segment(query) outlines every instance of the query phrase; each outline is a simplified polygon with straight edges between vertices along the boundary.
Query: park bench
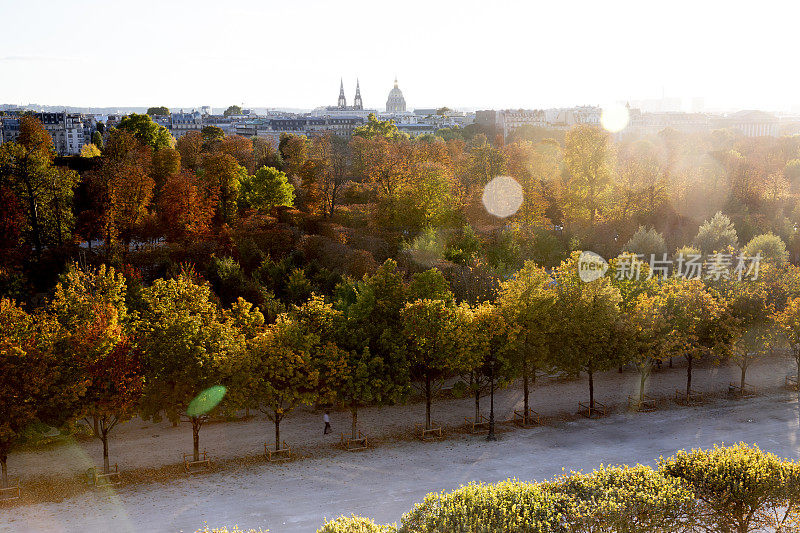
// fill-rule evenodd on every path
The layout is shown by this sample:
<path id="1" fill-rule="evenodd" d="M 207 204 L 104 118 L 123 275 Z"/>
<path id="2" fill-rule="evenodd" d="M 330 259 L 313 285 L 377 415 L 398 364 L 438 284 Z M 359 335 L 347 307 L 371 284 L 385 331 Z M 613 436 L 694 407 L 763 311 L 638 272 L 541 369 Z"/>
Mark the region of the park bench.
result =
<path id="1" fill-rule="evenodd" d="M 686 405 L 703 402 L 704 398 L 702 394 L 692 389 L 688 395 L 682 390 L 676 390 L 674 398 L 675 402 L 682 405 Z"/>
<path id="2" fill-rule="evenodd" d="M 441 426 L 433 426 L 429 429 L 426 429 L 424 425 L 417 424 L 415 427 L 418 434 L 422 440 L 426 440 L 439 439 L 443 438 L 443 434 Z"/>
<path id="3" fill-rule="evenodd" d="M 489 420 L 485 415 L 479 414 L 477 419 L 470 417 L 465 417 L 465 422 L 467 426 L 471 428 L 470 431 L 474 433 L 483 428 L 488 427 Z"/>
<path id="4" fill-rule="evenodd" d="M 736 395 L 740 397 L 752 397 L 758 394 L 756 388 L 749 384 L 745 383 L 743 388 L 739 383 L 729 383 L 728 390 L 729 394 Z"/>
<path id="5" fill-rule="evenodd" d="M 271 448 L 268 443 L 265 442 L 264 446 L 265 452 L 266 457 L 269 462 L 287 461 L 291 459 L 291 448 L 288 447 L 285 441 L 282 441 L 282 448 L 276 450 Z"/>
<path id="6" fill-rule="evenodd" d="M 785 379 L 785 386 L 792 389 L 797 389 L 798 387 L 798 376 L 796 375 L 787 375 Z"/>
<path id="7" fill-rule="evenodd" d="M 96 487 L 111 485 L 116 485 L 121 483 L 121 478 L 117 464 L 113 464 L 113 468 L 110 468 L 108 473 L 98 473 L 97 469 L 93 467 L 87 470 L 87 483 Z"/>
<path id="8" fill-rule="evenodd" d="M 600 402 L 595 400 L 594 403 L 594 408 L 590 407 L 590 403 L 578 402 L 579 410 L 580 414 L 587 418 L 600 417 L 605 417 L 608 413 L 608 409 L 606 405 Z"/>
<path id="9" fill-rule="evenodd" d="M 17 478 L 15 486 L 14 484 L 4 488 L 0 488 L 0 502 L 12 501 L 21 498 L 21 489 L 20 482 Z"/>
<path id="10" fill-rule="evenodd" d="M 206 451 L 203 451 L 200 455 L 197 461 L 193 460 L 193 454 L 183 453 L 183 462 L 184 468 L 187 473 L 194 474 L 205 472 L 211 468 L 211 462 Z"/>
<path id="11" fill-rule="evenodd" d="M 355 439 L 346 437 L 344 433 L 341 433 L 341 443 L 345 450 L 350 451 L 357 451 L 364 450 L 368 448 L 368 440 L 367 436 L 358 431 L 358 438 Z"/>
<path id="12" fill-rule="evenodd" d="M 629 409 L 644 412 L 651 412 L 657 410 L 660 402 L 655 398 L 645 394 L 641 399 L 637 396 L 628 396 L 628 403 Z"/>
<path id="13" fill-rule="evenodd" d="M 522 427 L 529 427 L 535 425 L 541 425 L 541 422 L 539 413 L 529 408 L 526 417 L 524 410 L 514 410 L 512 417 L 511 422 Z"/>

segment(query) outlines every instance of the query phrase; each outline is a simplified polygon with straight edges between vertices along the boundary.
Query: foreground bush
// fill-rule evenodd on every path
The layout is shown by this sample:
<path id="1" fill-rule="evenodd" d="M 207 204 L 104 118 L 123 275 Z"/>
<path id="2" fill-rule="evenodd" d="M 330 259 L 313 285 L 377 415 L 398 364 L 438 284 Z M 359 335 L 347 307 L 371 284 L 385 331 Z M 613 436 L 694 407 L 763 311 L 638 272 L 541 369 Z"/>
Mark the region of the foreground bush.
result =
<path id="1" fill-rule="evenodd" d="M 403 517 L 399 533 L 445 533 L 458 532 L 469 533 L 502 531 L 510 533 L 517 532 L 535 533 L 568 532 L 565 524 L 566 498 L 551 492 L 539 484 L 518 482 L 511 480 L 492 485 L 472 484 L 460 488 L 450 493 L 431 493 Z"/>
<path id="2" fill-rule="evenodd" d="M 369 519 L 353 515 L 349 517 L 342 516 L 332 521 L 326 522 L 324 526 L 317 530 L 317 533 L 394 533 L 397 528 L 393 525 L 380 525 Z"/>
<path id="3" fill-rule="evenodd" d="M 772 454 L 763 452 L 756 446 L 751 447 L 744 444 L 739 444 L 732 447 L 716 447 L 712 450 L 679 451 L 674 457 L 660 460 L 661 470 L 665 475 L 683 480 L 695 492 L 700 510 L 697 523 L 705 530 L 743 533 L 754 531 L 799 531 L 787 525 L 797 519 L 797 510 L 800 505 L 800 464 L 792 461 L 783 461 Z"/>

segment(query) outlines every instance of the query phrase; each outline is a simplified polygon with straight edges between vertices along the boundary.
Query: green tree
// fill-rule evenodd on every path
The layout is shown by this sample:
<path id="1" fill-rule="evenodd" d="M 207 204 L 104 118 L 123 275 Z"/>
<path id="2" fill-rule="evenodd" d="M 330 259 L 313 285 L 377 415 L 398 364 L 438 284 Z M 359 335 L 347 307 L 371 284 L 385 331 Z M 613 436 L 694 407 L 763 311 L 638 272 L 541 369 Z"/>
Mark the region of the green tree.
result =
<path id="1" fill-rule="evenodd" d="M 148 108 L 146 114 L 150 116 L 169 116 L 170 112 L 169 108 L 165 106 L 158 106 L 156 107 L 152 107 Z"/>
<path id="2" fill-rule="evenodd" d="M 660 259 L 667 249 L 663 235 L 652 228 L 648 229 L 641 225 L 623 248 L 624 251 L 636 254 L 641 254 L 645 260 L 649 260 L 651 256 L 655 255 L 655 257 Z"/>
<path id="3" fill-rule="evenodd" d="M 593 224 L 596 220 L 598 214 L 602 209 L 611 179 L 614 166 L 614 152 L 610 135 L 603 129 L 588 125 L 580 125 L 574 127 L 567 133 L 565 141 L 564 162 L 571 178 L 571 183 L 579 201 L 572 206 L 575 213 L 588 212 L 588 221 Z"/>
<path id="4" fill-rule="evenodd" d="M 463 308 L 449 306 L 441 300 L 432 300 L 424 299 L 408 303 L 402 312 L 403 324 L 403 335 L 406 342 L 411 373 L 425 397 L 426 412 L 425 429 L 431 429 L 431 404 L 434 391 L 444 377 L 470 369 L 475 365 L 474 353 L 467 349 L 467 318 Z"/>
<path id="5" fill-rule="evenodd" d="M 738 244 L 738 236 L 731 220 L 725 215 L 718 211 L 712 218 L 701 225 L 693 242 L 704 254 L 710 254 L 716 252 L 722 252 L 730 247 L 735 248 Z"/>
<path id="6" fill-rule="evenodd" d="M 353 134 L 354 137 L 361 137 L 367 139 L 371 139 L 377 137 L 383 137 L 393 139 L 407 137 L 407 135 L 399 131 L 393 120 L 389 120 L 383 121 L 378 119 L 374 113 L 369 113 L 367 123 L 354 129 Z"/>
<path id="7" fill-rule="evenodd" d="M 238 115 L 242 115 L 242 110 L 241 106 L 235 105 L 230 105 L 224 112 L 224 116 Z"/>
<path id="8" fill-rule="evenodd" d="M 511 358 L 523 383 L 524 423 L 528 422 L 530 385 L 535 383 L 536 373 L 550 362 L 551 327 L 556 295 L 554 290 L 553 279 L 546 270 L 527 260 L 523 267 L 510 279 L 501 283 L 497 303 L 507 322 L 511 325 L 509 339 L 512 343 Z"/>
<path id="9" fill-rule="evenodd" d="M 620 305 L 622 298 L 619 291 L 606 276 L 590 282 L 583 282 L 578 275 L 579 252 L 574 252 L 570 258 L 562 263 L 554 273 L 556 292 L 557 296 L 553 319 L 555 344 L 552 353 L 555 366 L 561 370 L 572 373 L 586 372 L 589 378 L 590 414 L 594 409 L 594 374 L 616 367 L 624 362 L 618 349 L 619 336 L 622 332 L 620 325 Z"/>
<path id="10" fill-rule="evenodd" d="M 175 140 L 170 133 L 165 127 L 155 123 L 148 114 L 140 114 L 132 113 L 122 118 L 117 127 L 117 128 L 131 134 L 142 144 L 156 150 L 163 148 L 172 147 L 175 145 Z"/>
<path id="11" fill-rule="evenodd" d="M 94 144 L 101 152 L 104 147 L 104 139 L 102 134 L 98 129 L 92 133 L 91 140 L 92 144 Z"/>
<path id="12" fill-rule="evenodd" d="M 253 176 L 249 176 L 243 181 L 240 199 L 240 208 L 269 209 L 274 206 L 293 206 L 294 200 L 294 187 L 283 172 L 271 167 L 261 167 Z"/>
<path id="13" fill-rule="evenodd" d="M 785 263 L 788 259 L 788 252 L 786 249 L 786 245 L 780 237 L 770 232 L 765 234 L 755 236 L 746 244 L 742 250 L 743 255 L 749 257 L 754 257 L 758 255 L 765 261 L 770 261 L 779 264 Z"/>
<path id="14" fill-rule="evenodd" d="M 207 413 L 187 412 L 190 402 L 205 390 L 213 386 L 225 385 L 231 379 L 230 370 L 234 361 L 241 360 L 244 347 L 244 336 L 238 331 L 229 317 L 225 317 L 214 302 L 209 286 L 196 284 L 189 273 L 184 272 L 175 279 L 157 279 L 153 285 L 142 290 L 142 308 L 135 326 L 138 346 L 142 353 L 143 367 L 146 380 L 142 409 L 144 416 L 157 419 L 162 409 L 175 425 L 182 416 L 186 416 L 192 424 L 194 459 L 199 460 L 199 430 L 207 418 Z"/>

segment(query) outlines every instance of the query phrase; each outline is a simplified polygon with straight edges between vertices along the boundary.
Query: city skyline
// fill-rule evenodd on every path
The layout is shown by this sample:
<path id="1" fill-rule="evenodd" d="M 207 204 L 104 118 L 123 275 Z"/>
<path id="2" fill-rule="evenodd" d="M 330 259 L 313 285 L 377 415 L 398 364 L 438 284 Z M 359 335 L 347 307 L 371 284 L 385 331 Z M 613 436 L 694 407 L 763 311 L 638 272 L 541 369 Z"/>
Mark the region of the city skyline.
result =
<path id="1" fill-rule="evenodd" d="M 8 24 L 0 37 L 3 54 L 0 58 L 0 101 L 11 104 L 147 107 L 155 104 L 175 107 L 244 105 L 250 107 L 310 109 L 333 104 L 340 77 L 346 80 L 346 94 L 351 95 L 359 78 L 366 108 L 381 108 L 396 75 L 410 108 L 446 106 L 454 108 L 546 108 L 658 98 L 663 95 L 687 99 L 703 97 L 707 109 L 761 109 L 773 111 L 800 109 L 800 99 L 793 90 L 799 78 L 776 51 L 792 47 L 792 23 L 799 7 L 767 2 L 757 13 L 739 11 L 719 2 L 698 3 L 676 2 L 666 8 L 619 1 L 612 6 L 580 2 L 557 6 L 509 2 L 498 8 L 473 2 L 424 4 L 413 0 L 402 5 L 360 2 L 288 4 L 243 2 L 232 9 L 207 1 L 110 5 L 93 0 L 80 0 L 67 4 L 0 1 L 3 20 L 36 20 L 35 32 L 23 24 Z"/>

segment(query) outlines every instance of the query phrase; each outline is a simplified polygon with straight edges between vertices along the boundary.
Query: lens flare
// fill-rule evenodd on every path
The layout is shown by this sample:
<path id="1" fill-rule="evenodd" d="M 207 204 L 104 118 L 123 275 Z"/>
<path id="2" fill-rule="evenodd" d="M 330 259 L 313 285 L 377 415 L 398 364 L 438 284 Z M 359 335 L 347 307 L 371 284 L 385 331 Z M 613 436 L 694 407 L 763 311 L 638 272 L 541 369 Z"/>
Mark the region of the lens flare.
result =
<path id="1" fill-rule="evenodd" d="M 601 125 L 608 131 L 613 133 L 621 131 L 628 125 L 629 119 L 629 111 L 627 107 L 619 104 L 611 104 L 602 107 L 601 116 Z"/>
<path id="2" fill-rule="evenodd" d="M 516 213 L 522 204 L 523 200 L 523 190 L 520 184 L 514 179 L 508 176 L 498 176 L 490 181 L 484 188 L 482 199 L 484 206 L 489 213 L 500 218 L 505 218 Z"/>
<path id="3" fill-rule="evenodd" d="M 203 391 L 194 398 L 190 403 L 186 412 L 189 417 L 196 417 L 207 413 L 217 406 L 224 396 L 227 390 L 225 386 L 218 385 L 209 388 Z"/>

